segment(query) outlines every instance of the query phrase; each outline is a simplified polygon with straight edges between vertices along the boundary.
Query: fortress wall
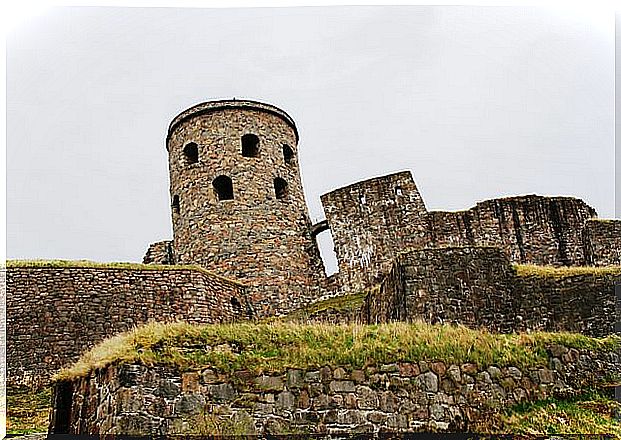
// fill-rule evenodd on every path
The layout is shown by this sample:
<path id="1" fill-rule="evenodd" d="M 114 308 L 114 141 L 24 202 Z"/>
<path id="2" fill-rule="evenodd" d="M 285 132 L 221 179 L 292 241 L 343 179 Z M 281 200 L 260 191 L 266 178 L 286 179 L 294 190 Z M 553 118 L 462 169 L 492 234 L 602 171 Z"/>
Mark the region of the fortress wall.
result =
<path id="1" fill-rule="evenodd" d="M 109 366 L 90 375 L 56 387 L 51 432 L 56 434 L 91 435 L 119 434 L 136 436 L 185 434 L 206 436 L 234 432 L 239 435 L 318 434 L 339 434 L 431 431 L 438 432 L 476 430 L 476 424 L 501 413 L 506 407 L 553 397 L 564 397 L 601 384 L 603 379 L 621 375 L 621 365 L 617 352 L 591 352 L 552 344 L 548 349 L 549 366 L 518 367 L 512 366 L 480 366 L 471 363 L 459 364 L 429 361 L 403 362 L 353 369 L 330 366 L 303 370 L 297 369 L 262 375 L 244 371 L 229 375 L 207 368 L 193 372 L 181 372 L 173 367 L 132 364 Z M 68 411 L 64 411 L 61 402 L 67 404 Z"/>
<path id="2" fill-rule="evenodd" d="M 330 227 L 339 264 L 339 276 L 343 284 L 351 291 L 357 291 L 377 283 L 390 268 L 391 261 L 399 251 L 405 248 L 423 245 L 427 240 L 426 208 L 409 171 L 406 171 L 363 181 L 325 194 L 321 198 L 328 223 Z"/>
<path id="3" fill-rule="evenodd" d="M 493 331 L 506 332 L 532 330 L 577 332 L 592 336 L 604 336 L 615 332 L 615 324 L 621 305 L 615 296 L 614 285 L 621 282 L 621 266 L 613 267 L 605 271 L 590 270 L 574 273 L 535 268 L 519 276 L 500 249 L 489 247 L 457 247 L 414 250 L 400 255 L 391 273 L 400 274 L 401 280 L 387 279 L 380 288 L 372 292 L 365 301 L 367 321 L 371 323 L 396 320 L 457 323 L 474 328 L 483 326 Z"/>
<path id="4" fill-rule="evenodd" d="M 615 333 L 615 323 L 621 318 L 621 299 L 616 298 L 614 286 L 621 283 L 621 267 L 616 266 L 616 271 L 609 273 L 578 274 L 569 276 L 556 276 L 544 273 L 518 276 L 516 285 L 512 292 L 514 304 L 513 311 L 516 330 L 549 331 L 568 331 L 598 337 Z"/>
<path id="5" fill-rule="evenodd" d="M 532 195 L 489 200 L 479 203 L 468 211 L 454 212 L 430 212 L 429 223 L 431 242 L 433 246 L 460 246 L 464 245 L 495 246 L 503 249 L 512 262 L 556 266 L 583 265 L 585 261 L 584 247 L 582 233 L 585 222 L 596 215 L 596 211 L 581 200 L 568 197 L 544 197 Z"/>
<path id="6" fill-rule="evenodd" d="M 584 242 L 586 250 L 586 258 L 587 264 L 597 266 L 621 265 L 621 220 L 609 220 L 593 219 L 586 222 L 584 233 Z"/>
<path id="7" fill-rule="evenodd" d="M 173 245 L 173 242 L 169 240 L 170 241 L 162 241 L 150 244 L 147 250 L 143 259 L 143 264 L 147 264 L 170 265 L 175 264 Z"/>
<path id="8" fill-rule="evenodd" d="M 52 267 L 10 267 L 7 271 L 7 351 L 8 381 L 12 384 L 34 384 L 47 381 L 56 370 L 77 360 L 84 351 L 106 338 L 149 321 L 174 321 L 179 320 L 196 323 L 213 323 L 249 319 L 243 286 L 195 269 L 148 270 L 144 269 Z"/>

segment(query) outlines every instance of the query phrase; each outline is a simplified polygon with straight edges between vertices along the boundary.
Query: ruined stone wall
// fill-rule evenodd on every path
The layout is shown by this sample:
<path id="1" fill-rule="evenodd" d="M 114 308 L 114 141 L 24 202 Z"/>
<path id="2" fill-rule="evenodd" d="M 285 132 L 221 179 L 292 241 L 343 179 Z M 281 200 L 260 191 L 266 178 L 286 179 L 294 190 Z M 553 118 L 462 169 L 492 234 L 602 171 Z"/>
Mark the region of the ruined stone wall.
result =
<path id="1" fill-rule="evenodd" d="M 303 433 L 312 434 L 338 434 L 427 431 L 466 431 L 482 421 L 512 405 L 553 397 L 565 397 L 621 374 L 620 354 L 613 352 L 596 353 L 555 345 L 548 348 L 549 366 L 518 368 L 511 366 L 480 366 L 469 363 L 459 365 L 440 362 L 397 363 L 351 370 L 336 366 L 305 370 L 291 369 L 284 372 L 258 375 L 243 371 L 228 375 L 209 369 L 183 373 L 172 367 L 147 367 L 137 364 L 110 366 L 56 389 L 51 432 L 87 435 L 123 434 L 140 436 L 185 434 L 218 435 L 235 433 L 254 435 Z M 71 410 L 64 414 L 59 403 L 64 401 Z M 63 388 L 68 398 L 61 395 Z"/>
<path id="2" fill-rule="evenodd" d="M 339 280 L 350 291 L 357 291 L 377 283 L 388 272 L 392 260 L 398 252 L 410 247 L 423 246 L 426 242 L 426 208 L 409 171 L 405 171 L 364 181 L 324 194 L 321 199 L 334 242 L 335 250 L 339 264 Z"/>
<path id="3" fill-rule="evenodd" d="M 621 267 L 612 268 L 608 271 L 586 270 L 582 273 L 535 270 L 530 274 L 518 275 L 501 249 L 487 247 L 449 247 L 414 250 L 400 255 L 385 282 L 370 293 L 365 301 L 366 322 L 374 323 L 394 320 L 457 323 L 476 328 L 482 326 L 494 331 L 505 332 L 531 330 L 568 331 L 594 336 L 602 336 L 614 333 L 621 306 L 615 296 L 614 285 L 621 282 Z"/>
<path id="4" fill-rule="evenodd" d="M 430 245 L 437 247 L 442 246 L 494 246 L 504 249 L 512 262 L 542 265 L 564 266 L 585 264 L 585 252 L 583 238 L 583 230 L 586 221 L 596 216 L 596 211 L 581 200 L 569 197 L 547 197 L 530 195 L 489 200 L 479 203 L 469 210 L 457 212 L 429 212 Z"/>
<path id="5" fill-rule="evenodd" d="M 586 263 L 595 266 L 621 265 L 621 220 L 610 220 L 595 219 L 587 221 L 584 231 L 584 242 L 586 250 Z"/>
<path id="6" fill-rule="evenodd" d="M 199 270 L 183 269 L 151 270 L 61 267 L 57 268 L 10 267 L 7 272 L 7 376 L 10 384 L 39 385 L 33 382 L 47 381 L 58 369 L 75 361 L 87 349 L 106 338 L 152 320 L 160 322 L 180 320 L 195 323 L 213 323 L 249 319 L 249 311 L 243 286 Z"/>
<path id="7" fill-rule="evenodd" d="M 161 242 L 152 243 L 147 250 L 143 259 L 143 264 L 173 265 L 175 262 L 173 245 L 173 241 L 159 241 Z"/>
<path id="8" fill-rule="evenodd" d="M 239 280 L 249 285 L 249 294 L 258 314 L 262 316 L 281 314 L 305 304 L 320 294 L 320 281 L 324 276 L 316 245 L 310 233 L 311 226 L 304 198 L 297 157 L 298 134 L 294 123 L 286 113 L 272 106 L 248 101 L 213 101 L 191 108 L 177 117 L 170 126 L 167 142 L 169 160 L 175 257 L 180 264 L 198 264 L 219 274 Z M 221 175 L 232 180 L 232 199 L 220 199 L 213 182 Z M 242 155 L 242 137 L 249 134 L 259 137 L 257 148 L 251 157 Z M 274 179 L 282 179 L 288 184 L 282 198 L 277 197 Z M 191 143 L 195 144 L 198 160 L 190 160 L 184 150 Z"/>

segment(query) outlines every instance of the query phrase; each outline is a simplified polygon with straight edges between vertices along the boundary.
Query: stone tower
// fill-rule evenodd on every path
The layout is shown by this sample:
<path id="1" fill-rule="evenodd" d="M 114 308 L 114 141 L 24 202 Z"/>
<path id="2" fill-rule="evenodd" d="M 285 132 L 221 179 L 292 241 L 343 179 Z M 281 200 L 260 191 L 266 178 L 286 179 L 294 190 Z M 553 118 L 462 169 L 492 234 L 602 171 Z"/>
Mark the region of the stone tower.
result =
<path id="1" fill-rule="evenodd" d="M 257 315 L 264 316 L 285 312 L 308 302 L 316 296 L 321 272 L 321 264 L 316 244 L 310 232 L 310 223 L 302 187 L 298 163 L 298 133 L 294 122 L 288 114 L 272 105 L 247 100 L 225 100 L 201 103 L 179 114 L 170 124 L 166 143 L 169 156 L 170 190 L 174 239 L 174 256 L 177 264 L 196 264 L 247 284 Z"/>

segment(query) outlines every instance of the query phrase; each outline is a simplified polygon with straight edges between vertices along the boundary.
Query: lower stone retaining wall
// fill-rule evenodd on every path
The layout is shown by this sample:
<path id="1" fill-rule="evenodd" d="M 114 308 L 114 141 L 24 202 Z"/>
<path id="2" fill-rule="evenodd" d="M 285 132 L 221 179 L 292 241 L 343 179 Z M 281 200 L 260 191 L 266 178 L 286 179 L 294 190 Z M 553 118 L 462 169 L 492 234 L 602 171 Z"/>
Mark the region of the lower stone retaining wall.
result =
<path id="1" fill-rule="evenodd" d="M 428 431 L 466 431 L 511 405 L 556 396 L 567 396 L 601 383 L 602 378 L 620 377 L 619 353 L 592 353 L 556 345 L 549 347 L 549 365 L 526 368 L 448 364 L 441 362 L 398 363 L 352 370 L 336 367 L 303 370 L 291 369 L 281 373 L 258 375 L 243 371 L 228 375 L 206 368 L 200 371 L 181 373 L 173 367 L 148 367 L 137 364 L 111 366 L 71 382 L 57 384 L 51 433 L 148 435 L 193 434 L 261 434 L 322 433 L 329 434 Z"/>
<path id="2" fill-rule="evenodd" d="M 245 298 L 245 287 L 201 270 L 189 269 L 146 270 L 140 269 L 65 267 L 9 267 L 7 274 L 7 377 L 9 384 L 42 385 L 60 368 L 76 361 L 83 352 L 104 339 L 150 321 L 174 321 L 181 320 L 193 323 L 213 323 L 249 319 L 250 310 Z"/>
<path id="3" fill-rule="evenodd" d="M 365 323 L 420 320 L 431 323 L 444 322 L 459 323 L 473 328 L 484 327 L 493 331 L 506 332 L 531 330 L 554 331 L 570 331 L 592 336 L 604 336 L 614 333 L 621 305 L 615 296 L 614 285 L 621 282 L 621 268 L 612 268 L 607 272 L 589 269 L 573 274 L 570 270 L 566 275 L 550 270 L 533 268 L 532 274 L 519 275 L 501 250 L 493 247 L 457 247 L 453 248 L 434 248 L 413 250 L 398 257 L 384 282 L 367 296 L 362 312 Z"/>

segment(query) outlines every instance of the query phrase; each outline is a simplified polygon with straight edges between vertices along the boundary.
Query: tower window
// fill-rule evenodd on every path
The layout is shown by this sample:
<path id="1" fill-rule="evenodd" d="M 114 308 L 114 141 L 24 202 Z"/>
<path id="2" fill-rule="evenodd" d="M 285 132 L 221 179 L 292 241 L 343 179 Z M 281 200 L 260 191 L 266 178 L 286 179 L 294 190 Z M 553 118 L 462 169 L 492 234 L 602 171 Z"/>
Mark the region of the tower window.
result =
<path id="1" fill-rule="evenodd" d="M 283 179 L 279 177 L 274 179 L 274 185 L 276 197 L 278 199 L 282 199 L 288 196 L 287 182 Z"/>
<path id="2" fill-rule="evenodd" d="M 233 187 L 232 180 L 227 176 L 222 175 L 213 180 L 213 186 L 219 201 L 226 200 L 233 200 Z"/>
<path id="3" fill-rule="evenodd" d="M 172 205 L 172 207 L 175 213 L 178 214 L 179 214 L 180 210 L 180 200 L 179 195 L 175 195 L 173 198 Z"/>
<path id="4" fill-rule="evenodd" d="M 246 134 L 241 137 L 242 145 L 242 156 L 247 157 L 257 157 L 259 152 L 259 139 L 256 135 L 252 134 Z"/>
<path id="5" fill-rule="evenodd" d="M 395 189 L 396 195 L 398 196 L 402 196 L 403 194 L 402 188 L 399 186 L 398 185 Z"/>
<path id="6" fill-rule="evenodd" d="M 360 195 L 359 199 L 360 203 L 360 204 L 365 205 L 366 205 L 367 202 L 366 197 L 365 195 Z"/>
<path id="7" fill-rule="evenodd" d="M 286 164 L 290 164 L 293 163 L 294 153 L 293 149 L 288 145 L 284 144 L 286 145 L 283 145 L 283 152 L 284 160 Z"/>
<path id="8" fill-rule="evenodd" d="M 198 162 L 199 158 L 198 146 L 196 143 L 192 142 L 187 144 L 184 148 L 184 153 L 185 157 L 189 164 L 193 164 Z"/>

